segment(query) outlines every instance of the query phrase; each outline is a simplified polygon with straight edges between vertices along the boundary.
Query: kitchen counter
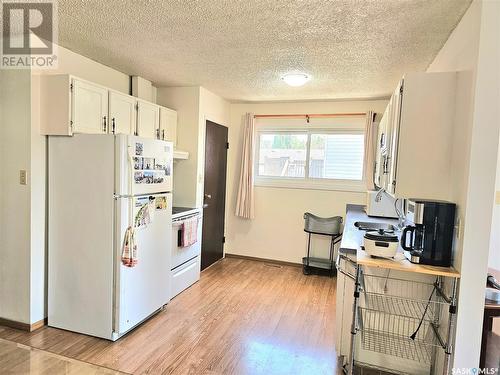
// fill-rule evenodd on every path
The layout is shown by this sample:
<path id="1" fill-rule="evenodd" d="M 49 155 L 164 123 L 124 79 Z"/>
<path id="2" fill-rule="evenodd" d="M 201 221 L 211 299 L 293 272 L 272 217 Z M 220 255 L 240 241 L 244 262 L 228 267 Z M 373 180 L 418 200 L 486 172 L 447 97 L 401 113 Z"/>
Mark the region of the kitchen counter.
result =
<path id="1" fill-rule="evenodd" d="M 388 223 L 397 226 L 398 219 L 368 217 L 364 210 L 364 206 L 348 204 L 343 236 L 339 250 L 340 253 L 348 257 L 359 265 L 377 268 L 391 269 L 395 270 L 448 277 L 459 278 L 461 274 L 452 267 L 443 267 L 415 264 L 408 261 L 405 257 L 401 246 L 399 245 L 398 252 L 393 259 L 380 258 L 372 257 L 365 252 L 362 247 L 365 231 L 360 230 L 353 224 L 358 221 Z M 398 237 L 401 233 L 397 233 Z"/>
<path id="2" fill-rule="evenodd" d="M 369 217 L 365 212 L 365 206 L 361 205 L 347 204 L 346 209 L 346 216 L 341 244 L 340 245 L 340 251 L 347 254 L 355 253 L 360 248 L 363 243 L 363 237 L 366 232 L 355 227 L 354 223 L 358 221 L 386 223 L 397 226 L 398 222 L 398 219 L 383 218 Z"/>

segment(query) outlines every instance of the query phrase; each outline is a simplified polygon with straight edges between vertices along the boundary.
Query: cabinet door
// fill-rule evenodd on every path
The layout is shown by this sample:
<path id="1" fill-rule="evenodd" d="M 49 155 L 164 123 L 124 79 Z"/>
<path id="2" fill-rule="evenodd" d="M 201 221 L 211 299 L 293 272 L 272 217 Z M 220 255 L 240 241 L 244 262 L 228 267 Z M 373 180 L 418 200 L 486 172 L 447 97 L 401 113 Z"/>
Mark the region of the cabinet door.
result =
<path id="1" fill-rule="evenodd" d="M 374 183 L 376 188 L 381 188 L 386 189 L 386 183 L 387 179 L 385 178 L 387 165 L 386 163 L 387 159 L 388 137 L 388 131 L 389 113 L 391 109 L 391 102 L 389 102 L 387 107 L 383 115 L 378 127 L 377 140 L 377 147 L 376 151 Z"/>
<path id="2" fill-rule="evenodd" d="M 102 87 L 75 79 L 72 82 L 73 86 L 72 93 L 72 125 L 74 133 L 81 133 L 100 134 L 107 133 L 108 129 L 108 90 Z"/>
<path id="3" fill-rule="evenodd" d="M 159 139 L 160 130 L 159 127 L 159 106 L 148 102 L 138 101 L 137 118 L 137 135 L 142 137 Z"/>
<path id="4" fill-rule="evenodd" d="M 136 98 L 126 95 L 114 92 L 109 92 L 109 117 L 110 121 L 109 132 L 115 134 L 134 134 L 136 127 Z"/>
<path id="5" fill-rule="evenodd" d="M 173 142 L 175 148 L 177 141 L 176 137 L 177 129 L 177 112 L 173 110 L 167 109 L 169 108 L 160 107 L 160 139 Z"/>
<path id="6" fill-rule="evenodd" d="M 390 156 L 388 162 L 388 168 L 387 188 L 387 192 L 394 195 L 396 191 L 397 177 L 397 167 L 398 153 L 401 112 L 402 100 L 402 92 L 403 82 L 402 80 L 396 89 L 391 99 L 392 103 L 392 107 L 390 137 L 390 144 L 389 148 L 390 152 Z"/>

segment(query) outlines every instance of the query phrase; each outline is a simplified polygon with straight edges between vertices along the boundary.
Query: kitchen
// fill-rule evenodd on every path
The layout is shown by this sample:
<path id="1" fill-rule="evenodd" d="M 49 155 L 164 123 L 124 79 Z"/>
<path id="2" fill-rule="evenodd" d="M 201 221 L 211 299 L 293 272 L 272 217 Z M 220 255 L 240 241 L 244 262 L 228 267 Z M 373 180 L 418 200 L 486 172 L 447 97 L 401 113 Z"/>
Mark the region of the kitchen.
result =
<path id="1" fill-rule="evenodd" d="M 329 153 L 328 144 L 339 144 L 349 134 L 349 155 L 356 160 L 363 159 L 365 126 L 371 110 L 380 129 L 392 126 L 384 112 L 399 107 L 391 99 L 402 79 L 407 82 L 405 95 L 415 95 L 416 99 L 403 99 L 398 169 L 390 168 L 395 159 L 386 159 L 388 173 L 374 174 L 383 177 L 396 173 L 397 185 L 378 180 L 375 184 L 398 198 L 445 200 L 455 203 L 453 268 L 460 274 L 450 368 L 476 368 L 479 364 L 486 270 L 497 263 L 488 243 L 495 243 L 495 202 L 498 136 L 496 104 L 498 79 L 494 72 L 496 40 L 495 2 L 475 1 L 448 8 L 429 8 L 444 30 L 428 32 L 437 39 L 415 42 L 414 36 L 426 34 L 403 33 L 405 42 L 430 48 L 414 49 L 415 62 L 405 60 L 375 89 L 363 91 L 365 80 L 356 85 L 337 76 L 328 87 L 320 85 L 322 75 L 333 69 L 319 63 L 303 66 L 310 80 L 300 87 L 288 87 L 282 80 L 282 71 L 265 91 L 257 88 L 271 78 L 246 83 L 239 93 L 232 84 L 245 74 L 234 66 L 217 67 L 227 55 L 200 65 L 226 71 L 229 78 L 218 82 L 199 78 L 205 88 L 183 76 L 189 50 L 178 48 L 178 61 L 173 58 L 169 70 L 179 72 L 179 79 L 158 77 L 158 67 L 140 63 L 134 68 L 119 57 L 116 18 L 104 27 L 110 38 L 102 35 L 98 55 L 76 30 L 99 30 L 90 8 L 69 1 L 82 18 L 67 17 L 69 4 L 59 1 L 60 40 L 57 70 L 2 70 L 2 160 L 8 161 L 2 175 L 2 232 L 3 252 L 0 339 L 57 355 L 125 372 L 210 371 L 217 373 L 329 373 L 349 362 L 351 328 L 343 341 L 346 322 L 336 323 L 340 284 L 347 281 L 341 271 L 335 278 L 301 275 L 300 265 L 308 247 L 303 218 L 305 211 L 322 217 L 343 216 L 343 241 L 347 241 L 352 221 L 347 207 L 367 205 L 366 186 L 318 177 L 299 181 L 291 175 L 307 176 L 311 173 L 363 174 L 363 164 L 352 163 L 331 173 L 324 167 L 339 154 Z M 116 190 L 114 161 L 125 164 L 104 144 L 106 139 L 135 139 L 135 134 L 142 139 L 166 139 L 171 148 L 166 164 L 137 159 L 137 186 L 145 195 L 166 195 L 166 201 L 143 202 L 153 215 L 136 230 L 137 269 L 147 260 L 141 232 L 153 230 L 157 223 L 171 223 L 164 240 L 174 252 L 162 264 L 161 282 L 170 283 L 163 310 L 133 330 L 125 329 L 115 343 L 55 328 L 54 309 L 70 305 L 66 302 L 51 303 L 51 285 L 57 289 L 80 278 L 68 271 L 66 281 L 54 283 L 57 250 L 51 251 L 52 236 L 70 233 L 74 251 L 98 231 L 107 239 L 114 230 L 101 230 L 115 224 L 119 215 L 109 203 L 133 194 Z M 82 285 L 97 285 L 101 265 L 112 271 L 101 271 L 110 287 L 100 290 L 105 302 L 85 305 L 107 307 L 106 320 L 111 326 L 118 320 L 112 303 L 119 257 L 108 263 L 96 260 L 105 253 L 95 248 L 94 256 L 72 255 L 71 262 L 82 276 Z M 250 161 L 255 183 L 250 195 L 240 194 L 248 113 L 254 115 L 256 159 Z M 66 140 L 70 146 L 65 155 L 84 155 L 61 169 L 61 186 L 76 185 L 55 197 L 51 181 L 64 157 L 51 157 L 55 145 Z M 206 190 L 210 156 L 227 155 L 227 169 L 219 158 L 212 164 L 227 173 L 212 180 L 225 182 L 223 193 Z M 284 157 L 277 144 L 290 144 L 293 151 L 287 181 L 268 177 Z M 204 240 L 213 235 L 216 241 L 210 266 L 201 272 Z M 194 244 L 185 254 L 181 229 L 198 222 Z M 253 220 L 236 215 L 238 201 L 254 194 L 254 208 L 243 213 Z M 312 236 L 312 250 L 322 257 L 330 242 L 326 238 Z M 163 29 L 150 10 L 137 7 L 139 18 L 153 22 L 151 29 Z M 418 75 L 444 77 L 421 95 L 412 90 L 423 89 L 425 79 Z M 88 138 L 103 143 L 102 147 L 73 147 L 70 142 Z M 96 311 L 74 310 L 68 316 L 95 323 L 100 319 L 87 318 Z M 70 224 L 86 211 L 103 213 L 79 226 Z M 355 347 L 355 362 L 381 362 Z M 157 12 L 165 18 L 184 11 L 181 5 L 172 5 L 169 13 L 160 6 Z M 111 248 L 120 254 L 125 233 L 116 233 Z M 418 14 L 411 27 L 426 25 L 425 11 L 410 8 Z M 142 51 L 156 48 L 149 42 L 135 40 L 129 44 Z M 221 152 L 205 154 L 211 133 Z M 210 208 L 221 223 L 210 229 L 206 225 Z M 205 10 L 216 19 L 227 13 L 209 7 Z M 344 299 L 341 310 L 353 312 L 349 297 Z M 444 350 L 437 349 L 438 367 L 445 363 Z M 190 209 L 164 216 L 171 206 Z M 76 288 L 65 297 L 73 301 L 83 288 Z M 398 217 L 378 220 L 398 227 Z M 356 76 L 345 67 L 337 67 L 347 78 Z M 14 322 L 31 334 L 6 327 Z M 144 349 L 133 362 L 134 345 Z M 262 3 L 262 25 L 267 25 L 266 8 Z M 403 55 L 397 45 L 385 46 L 388 50 Z M 300 329 L 312 332 L 302 338 L 294 333 Z M 102 188 L 108 189 L 108 197 L 100 203 Z M 296 18 L 306 17 L 283 5 Z M 164 158 L 135 154 L 136 159 Z M 447 316 L 442 317 L 440 329 L 447 327 Z M 389 293 L 395 276 L 392 271 L 388 283 Z M 255 67 L 265 73 L 267 61 Z M 110 13 L 104 4 L 95 5 L 105 13 Z M 25 184 L 20 183 L 20 171 L 25 171 Z M 322 53 L 309 51 L 320 62 Z M 62 230 L 53 232 L 56 218 Z M 451 292 L 449 280 L 444 280 L 446 292 Z M 336 6 L 320 5 L 333 13 Z M 281 96 L 271 97 L 274 90 L 281 90 Z M 194 4 L 190 16 L 200 13 Z M 392 11 L 398 3 L 386 2 Z M 372 156 L 379 161 L 384 150 Z M 343 96 L 329 95 L 337 89 Z M 282 114 L 280 118 L 258 117 Z M 165 259 L 159 252 L 153 260 Z M 137 323 L 150 314 L 143 312 Z M 364 272 L 366 285 L 371 274 Z"/>

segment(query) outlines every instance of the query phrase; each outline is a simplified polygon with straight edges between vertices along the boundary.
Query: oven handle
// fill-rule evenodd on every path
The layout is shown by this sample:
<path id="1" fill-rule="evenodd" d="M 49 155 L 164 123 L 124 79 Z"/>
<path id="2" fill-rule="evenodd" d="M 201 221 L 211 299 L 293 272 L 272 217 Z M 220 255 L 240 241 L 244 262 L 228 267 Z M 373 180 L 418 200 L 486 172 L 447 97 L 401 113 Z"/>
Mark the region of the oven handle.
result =
<path id="1" fill-rule="evenodd" d="M 172 227 L 180 227 L 187 219 L 191 219 L 192 218 L 197 217 L 199 223 L 201 216 L 200 214 L 195 214 L 190 216 L 176 219 L 174 219 L 172 223 Z"/>

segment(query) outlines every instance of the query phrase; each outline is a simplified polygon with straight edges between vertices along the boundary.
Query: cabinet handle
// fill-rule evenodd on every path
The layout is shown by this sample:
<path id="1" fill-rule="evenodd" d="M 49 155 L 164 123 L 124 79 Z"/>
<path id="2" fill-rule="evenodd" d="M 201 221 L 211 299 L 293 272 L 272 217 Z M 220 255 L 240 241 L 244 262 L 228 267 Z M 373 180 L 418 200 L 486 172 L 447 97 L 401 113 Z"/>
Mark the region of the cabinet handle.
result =
<path id="1" fill-rule="evenodd" d="M 160 139 L 160 130 L 158 127 L 156 130 L 156 138 L 159 139 Z"/>
<path id="2" fill-rule="evenodd" d="M 165 140 L 165 129 L 163 129 L 162 132 L 162 139 Z"/>
<path id="3" fill-rule="evenodd" d="M 116 127 L 115 122 L 115 118 L 112 118 L 112 133 L 115 134 L 115 129 Z"/>
<path id="4" fill-rule="evenodd" d="M 103 126 L 103 130 L 106 134 L 107 130 L 107 120 L 106 116 L 104 116 Z"/>

